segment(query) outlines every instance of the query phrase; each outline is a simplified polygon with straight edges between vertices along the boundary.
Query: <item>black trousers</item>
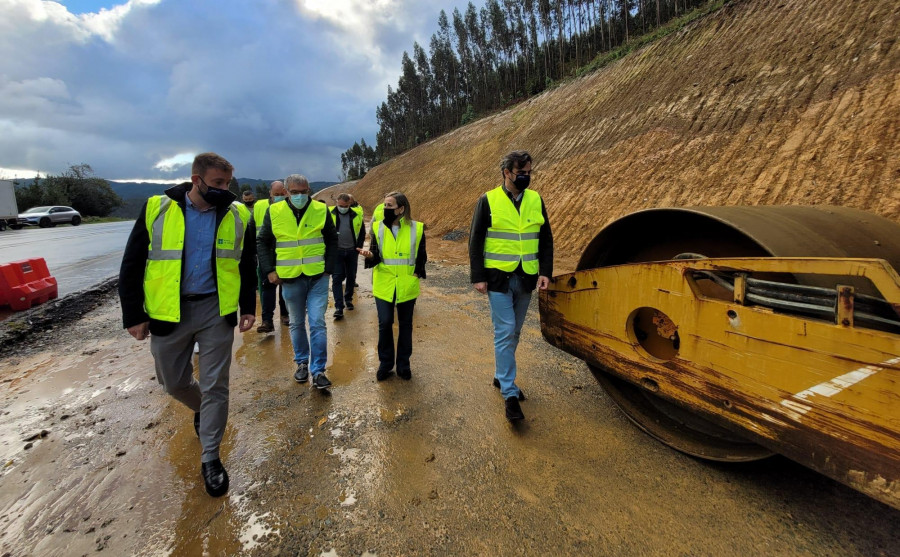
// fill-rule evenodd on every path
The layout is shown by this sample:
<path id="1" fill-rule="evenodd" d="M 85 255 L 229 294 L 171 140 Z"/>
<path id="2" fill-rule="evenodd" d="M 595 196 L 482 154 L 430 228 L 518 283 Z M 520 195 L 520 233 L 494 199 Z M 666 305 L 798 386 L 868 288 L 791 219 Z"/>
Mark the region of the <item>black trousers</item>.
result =
<path id="1" fill-rule="evenodd" d="M 266 277 L 261 277 L 261 299 L 262 311 L 261 317 L 262 321 L 272 321 L 274 316 L 275 306 L 276 290 L 277 290 L 281 319 L 288 317 L 288 313 L 281 289 L 276 285 L 269 282 Z"/>
<path id="2" fill-rule="evenodd" d="M 358 258 L 359 253 L 355 249 L 348 249 L 338 248 L 336 257 L 334 271 L 332 275 L 332 292 L 335 304 L 335 309 L 344 309 L 346 302 L 352 302 L 357 272 Z M 346 287 L 342 287 L 342 283 L 346 280 Z"/>
<path id="3" fill-rule="evenodd" d="M 398 339 L 396 353 L 396 370 L 401 371 L 410 370 L 410 358 L 412 351 L 413 312 L 416 299 L 411 300 L 397 304 L 377 298 L 375 299 L 379 325 L 378 355 L 380 364 L 379 371 L 388 371 L 394 368 L 395 360 L 395 354 L 393 334 L 394 312 L 396 307 L 398 322 Z"/>

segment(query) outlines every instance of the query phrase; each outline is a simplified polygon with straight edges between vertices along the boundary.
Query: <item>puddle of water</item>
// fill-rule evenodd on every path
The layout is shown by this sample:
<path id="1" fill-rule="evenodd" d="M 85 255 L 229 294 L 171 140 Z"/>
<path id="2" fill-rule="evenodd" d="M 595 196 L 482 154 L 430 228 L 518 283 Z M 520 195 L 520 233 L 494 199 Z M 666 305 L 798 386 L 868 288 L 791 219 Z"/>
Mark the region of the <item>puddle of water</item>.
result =
<path id="1" fill-rule="evenodd" d="M 239 539 L 245 551 L 249 551 L 260 545 L 261 541 L 264 537 L 269 538 L 279 535 L 279 530 L 269 525 L 264 519 L 269 518 L 272 512 L 261 514 L 255 513 L 251 514 L 241 531 Z"/>

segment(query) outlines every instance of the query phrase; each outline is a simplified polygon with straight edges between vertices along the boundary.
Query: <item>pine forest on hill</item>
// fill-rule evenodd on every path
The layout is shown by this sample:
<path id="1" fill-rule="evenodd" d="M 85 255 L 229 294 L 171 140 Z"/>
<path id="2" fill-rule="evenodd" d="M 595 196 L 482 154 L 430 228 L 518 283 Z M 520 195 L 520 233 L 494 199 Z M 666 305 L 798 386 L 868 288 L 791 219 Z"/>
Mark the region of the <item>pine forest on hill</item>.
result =
<path id="1" fill-rule="evenodd" d="M 826 204 L 860 208 L 897 221 L 900 215 L 900 75 L 900 10 L 885 0 L 772 2 L 768 0 L 733 0 L 725 6 L 597 70 L 431 140 L 379 164 L 348 189 L 369 211 L 390 191 L 403 191 L 412 203 L 412 217 L 425 223 L 430 236 L 465 237 L 478 196 L 500 183 L 499 161 L 509 150 L 526 149 L 535 159 L 532 186 L 545 200 L 554 232 L 557 260 L 577 256 L 604 225 L 621 216 L 644 208 L 719 205 Z M 455 248 L 465 258 L 465 241 L 443 243 L 441 257 L 450 259 Z"/>
<path id="2" fill-rule="evenodd" d="M 485 115 L 540 93 L 597 58 L 615 51 L 638 35 L 646 34 L 698 7 L 708 11 L 722 6 L 726 0 L 486 0 L 480 10 L 470 1 L 464 12 L 455 9 L 450 17 L 442 9 L 438 19 L 438 31 L 431 36 L 428 52 L 418 43 L 413 43 L 412 56 L 404 51 L 397 88 L 388 88 L 387 99 L 375 110 L 379 129 L 374 154 L 377 161 L 384 161 L 424 142 Z M 353 180 L 365 174 L 351 165 L 348 177 Z"/>

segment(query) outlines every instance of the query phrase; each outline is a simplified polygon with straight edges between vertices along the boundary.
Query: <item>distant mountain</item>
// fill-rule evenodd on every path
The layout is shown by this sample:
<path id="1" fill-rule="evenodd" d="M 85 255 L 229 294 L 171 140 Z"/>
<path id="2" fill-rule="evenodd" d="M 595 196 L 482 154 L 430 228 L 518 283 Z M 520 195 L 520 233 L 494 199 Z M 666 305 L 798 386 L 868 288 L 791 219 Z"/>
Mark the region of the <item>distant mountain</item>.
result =
<path id="1" fill-rule="evenodd" d="M 109 181 L 111 187 L 125 202 L 123 206 L 116 209 L 112 212 L 112 216 L 127 218 L 136 218 L 139 214 L 144 201 L 151 196 L 161 194 L 174 185 L 167 183 L 154 183 L 150 182 L 144 183 Z M 260 186 L 268 187 L 272 180 L 238 178 L 238 182 L 241 186 L 248 185 L 255 190 Z M 310 182 L 311 189 L 314 193 L 339 182 Z"/>
<path id="2" fill-rule="evenodd" d="M 169 183 L 108 181 L 111 187 L 124 201 L 124 205 L 112 211 L 111 216 L 123 218 L 135 218 L 139 215 L 142 205 L 149 197 L 163 193 L 175 184 Z M 263 185 L 267 191 L 272 180 L 245 178 L 237 178 L 238 183 L 241 187 L 250 186 L 254 191 Z M 338 183 L 334 182 L 319 181 L 310 183 L 311 188 L 314 193 Z M 34 179 L 20 179 L 15 182 L 17 187 L 26 187 L 32 183 Z"/>
<path id="3" fill-rule="evenodd" d="M 167 189 L 173 186 L 173 184 L 167 183 L 158 183 L 148 182 L 144 183 L 109 181 L 111 187 L 123 200 L 127 201 L 131 199 L 140 199 L 144 200 L 150 196 L 162 194 Z M 247 185 L 251 186 L 254 190 L 259 186 L 265 186 L 267 189 L 272 180 L 255 179 L 245 178 L 238 178 L 237 181 L 242 186 Z M 338 183 L 334 182 L 319 181 L 310 183 L 311 188 L 314 193 Z"/>

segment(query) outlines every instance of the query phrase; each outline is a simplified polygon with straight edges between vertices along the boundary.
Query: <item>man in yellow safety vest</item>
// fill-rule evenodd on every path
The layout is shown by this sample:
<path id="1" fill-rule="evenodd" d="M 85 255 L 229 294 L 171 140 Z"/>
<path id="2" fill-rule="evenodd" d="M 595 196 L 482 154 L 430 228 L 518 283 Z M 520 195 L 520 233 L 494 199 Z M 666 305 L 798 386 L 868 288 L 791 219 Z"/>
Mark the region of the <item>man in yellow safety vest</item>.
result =
<path id="1" fill-rule="evenodd" d="M 532 158 L 526 151 L 514 151 L 505 156 L 501 163 L 503 184 L 483 195 L 477 203 L 470 231 L 469 251 L 471 274 L 470 279 L 476 291 L 489 296 L 494 332 L 495 361 L 494 386 L 500 389 L 505 402 L 506 417 L 511 421 L 525 419 L 519 402 L 525 400 L 525 395 L 515 382 L 517 374 L 515 353 L 526 314 L 534 288 L 544 289 L 548 287 L 553 265 L 553 240 L 545 205 L 540 195 L 529 187 L 532 168 Z"/>
<path id="2" fill-rule="evenodd" d="M 279 286 L 270 282 L 259 266 L 257 268 L 261 306 L 261 322 L 256 331 L 260 333 L 267 333 L 275 331 L 273 321 L 275 309 L 276 293 L 280 310 L 281 323 L 285 326 L 289 326 L 289 314 L 283 296 L 283 287 L 278 292 Z M 253 210 L 253 217 L 257 229 L 259 229 L 271 204 L 283 201 L 286 197 L 286 191 L 282 181 L 277 180 L 270 183 L 270 198 L 256 201 Z"/>
<path id="3" fill-rule="evenodd" d="M 272 203 L 259 228 L 257 238 L 259 266 L 271 284 L 281 284 L 290 317 L 290 333 L 296 367 L 293 378 L 299 383 L 306 383 L 312 374 L 312 383 L 319 390 L 332 386 L 325 374 L 327 355 L 327 332 L 325 321 L 329 289 L 329 277 L 333 272 L 337 243 L 337 236 L 333 221 L 328 217 L 326 204 L 310 198 L 311 191 L 307 178 L 295 173 L 284 180 L 288 195 L 285 201 Z M 306 329 L 307 316 L 309 323 L 309 334 Z"/>
<path id="4" fill-rule="evenodd" d="M 125 327 L 136 340 L 143 340 L 151 335 L 150 349 L 155 361 L 157 379 L 169 394 L 194 411 L 194 428 L 202 444 L 201 471 L 207 492 L 212 496 L 220 496 L 227 492 L 230 481 L 219 456 L 219 448 L 227 422 L 229 395 L 229 374 L 235 325 L 242 332 L 249 330 L 255 321 L 255 238 L 250 213 L 227 188 L 233 174 L 233 165 L 216 153 L 202 153 L 193 160 L 191 181 L 168 189 L 165 194 L 151 197 L 142 209 L 125 248 L 118 285 Z M 192 358 L 195 342 L 199 343 L 199 382 L 193 379 Z"/>

